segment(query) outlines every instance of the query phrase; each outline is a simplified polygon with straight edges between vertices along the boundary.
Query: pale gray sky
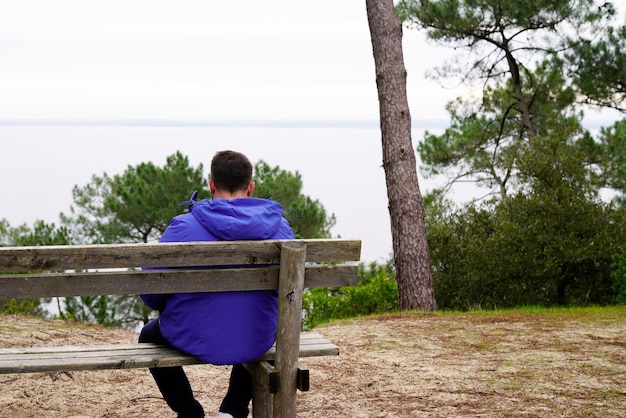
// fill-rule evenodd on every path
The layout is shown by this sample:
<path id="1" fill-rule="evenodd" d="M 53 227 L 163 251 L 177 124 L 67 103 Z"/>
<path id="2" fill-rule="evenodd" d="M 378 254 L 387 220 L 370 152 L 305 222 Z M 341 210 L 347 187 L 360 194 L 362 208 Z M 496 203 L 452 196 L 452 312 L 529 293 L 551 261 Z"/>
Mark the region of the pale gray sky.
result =
<path id="1" fill-rule="evenodd" d="M 260 1 L 256 0 L 224 1 L 186 0 L 176 2 L 159 0 L 105 1 L 73 0 L 1 0 L 0 29 L 0 119 L 164 118 L 169 119 L 377 119 L 378 112 L 373 59 L 364 0 Z M 417 31 L 405 31 L 405 59 L 409 74 L 411 110 L 415 119 L 446 118 L 444 104 L 455 93 L 441 88 L 436 82 L 423 80 L 424 71 L 438 63 L 450 52 L 425 44 Z"/>
<path id="2" fill-rule="evenodd" d="M 108 120 L 112 119 L 179 120 L 378 120 L 378 105 L 373 57 L 364 0 L 255 1 L 158 0 L 104 1 L 74 0 L 0 0 L 0 120 Z M 214 151 L 233 147 L 247 153 L 254 162 L 260 159 L 303 175 L 304 193 L 319 201 L 339 219 L 334 234 L 364 240 L 364 258 L 369 261 L 387 257 L 392 249 L 379 135 L 374 129 L 277 131 L 254 127 L 245 131 L 154 128 L 122 129 L 0 126 L 0 136 L 6 148 L 0 156 L 0 216 L 14 225 L 36 221 L 58 222 L 58 213 L 70 209 L 72 186 L 87 184 L 93 175 L 121 173 L 127 166 L 149 161 L 163 166 L 166 156 L 178 150 L 189 156 L 193 165 L 208 163 Z M 425 70 L 442 61 L 448 51 L 425 44 L 420 33 L 405 30 L 405 59 L 409 77 L 409 99 L 413 119 L 448 119 L 443 105 L 456 93 L 442 88 L 435 82 L 423 79 Z"/>

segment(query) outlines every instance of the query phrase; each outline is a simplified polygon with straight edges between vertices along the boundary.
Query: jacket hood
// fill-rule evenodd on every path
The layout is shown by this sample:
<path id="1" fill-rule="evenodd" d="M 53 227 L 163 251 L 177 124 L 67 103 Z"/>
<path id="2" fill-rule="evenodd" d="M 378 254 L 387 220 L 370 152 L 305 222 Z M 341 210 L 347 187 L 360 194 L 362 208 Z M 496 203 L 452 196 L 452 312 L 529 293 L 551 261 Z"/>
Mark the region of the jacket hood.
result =
<path id="1" fill-rule="evenodd" d="M 206 230 L 220 240 L 259 240 L 272 239 L 282 225 L 283 209 L 279 203 L 270 199 L 262 199 L 249 197 L 230 200 L 217 198 L 210 200 L 206 199 L 189 206 L 190 212 Z"/>

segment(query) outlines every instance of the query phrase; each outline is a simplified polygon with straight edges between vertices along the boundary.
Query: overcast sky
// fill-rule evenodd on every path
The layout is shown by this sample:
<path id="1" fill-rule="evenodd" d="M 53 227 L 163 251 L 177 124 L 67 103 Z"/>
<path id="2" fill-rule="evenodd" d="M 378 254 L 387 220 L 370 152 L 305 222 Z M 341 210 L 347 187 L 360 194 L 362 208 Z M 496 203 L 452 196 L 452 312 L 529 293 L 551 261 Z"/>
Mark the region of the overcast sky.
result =
<path id="1" fill-rule="evenodd" d="M 99 1 L 77 0 L 1 0 L 0 27 L 0 119 L 91 119 L 95 118 L 206 119 L 378 119 L 378 108 L 372 52 L 364 0 L 313 0 L 305 1 L 269 0 L 209 1 L 115 0 Z M 411 110 L 414 119 L 446 118 L 444 103 L 455 93 L 424 79 L 424 72 L 451 52 L 424 43 L 420 33 L 405 30 L 405 59 L 409 74 Z"/>
<path id="2" fill-rule="evenodd" d="M 78 119 L 275 120 L 294 119 L 377 120 L 378 110 L 373 58 L 364 0 L 310 0 L 306 1 L 266 0 L 213 1 L 209 0 L 166 0 L 0 0 L 0 120 L 23 119 Z M 414 120 L 447 120 L 446 103 L 464 91 L 451 85 L 444 89 L 437 81 L 425 79 L 425 73 L 455 55 L 454 49 L 425 42 L 422 32 L 414 30 L 404 30 L 404 54 L 408 77 L 409 106 Z"/>

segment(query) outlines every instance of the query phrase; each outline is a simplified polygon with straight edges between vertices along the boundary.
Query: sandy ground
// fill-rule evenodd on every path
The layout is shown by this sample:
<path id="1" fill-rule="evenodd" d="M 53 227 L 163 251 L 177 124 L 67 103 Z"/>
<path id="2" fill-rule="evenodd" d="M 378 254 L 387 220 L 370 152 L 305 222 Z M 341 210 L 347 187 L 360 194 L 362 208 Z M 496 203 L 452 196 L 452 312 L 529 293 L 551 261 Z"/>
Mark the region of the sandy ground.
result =
<path id="1" fill-rule="evenodd" d="M 626 417 L 626 307 L 606 310 L 583 310 L 574 312 L 438 314 L 411 313 L 345 321 L 315 329 L 337 344 L 341 350 L 339 357 L 306 359 L 302 362 L 311 369 L 311 391 L 298 394 L 298 417 L 315 417 Z M 46 374 L 0 375 L 0 417 L 74 417 L 176 417 L 162 401 L 147 369 Z M 0 346 L 23 346 L 135 342 L 136 334 L 127 331 L 80 324 L 13 316 L 0 316 Z M 198 398 L 205 408 L 208 417 L 214 417 L 225 389 L 229 367 L 203 366 L 188 366 L 187 371 Z"/>

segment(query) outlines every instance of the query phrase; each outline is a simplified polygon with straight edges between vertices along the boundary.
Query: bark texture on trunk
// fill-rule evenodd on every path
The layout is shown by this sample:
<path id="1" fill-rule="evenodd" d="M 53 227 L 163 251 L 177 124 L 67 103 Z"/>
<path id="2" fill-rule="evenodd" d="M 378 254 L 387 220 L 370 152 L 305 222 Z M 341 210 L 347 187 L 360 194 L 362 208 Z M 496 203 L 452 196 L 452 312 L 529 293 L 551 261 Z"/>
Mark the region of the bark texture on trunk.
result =
<path id="1" fill-rule="evenodd" d="M 429 252 L 426 234 L 423 200 L 419 188 L 415 155 L 411 138 L 411 120 L 406 91 L 406 79 L 407 75 L 403 60 L 402 39 L 402 27 L 394 9 L 393 0 L 366 0 L 367 13 L 370 29 L 375 66 L 380 112 L 380 122 L 382 137 L 383 165 L 385 171 L 391 223 L 394 258 L 398 284 L 400 308 L 404 310 L 412 309 L 435 310 L 436 306 L 433 287 Z"/>

